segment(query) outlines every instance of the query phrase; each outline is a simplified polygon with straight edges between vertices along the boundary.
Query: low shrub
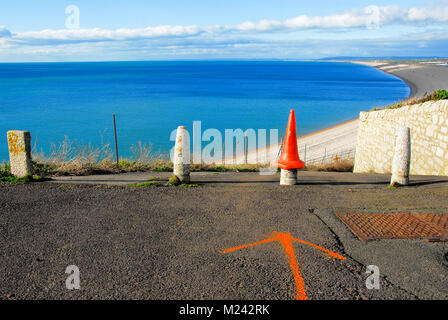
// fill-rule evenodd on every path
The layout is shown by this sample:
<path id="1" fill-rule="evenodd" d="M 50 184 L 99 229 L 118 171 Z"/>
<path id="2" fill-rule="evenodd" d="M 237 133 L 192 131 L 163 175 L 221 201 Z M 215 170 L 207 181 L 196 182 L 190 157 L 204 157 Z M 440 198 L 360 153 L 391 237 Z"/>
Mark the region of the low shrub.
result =
<path id="1" fill-rule="evenodd" d="M 414 99 L 408 99 L 403 101 L 384 108 L 374 108 L 370 110 L 373 111 L 377 111 L 387 109 L 395 109 L 400 108 L 404 106 L 409 105 L 419 104 L 430 101 L 436 101 L 441 100 L 448 99 L 448 91 L 445 89 L 439 89 L 430 94 L 425 94 L 422 98 Z"/>

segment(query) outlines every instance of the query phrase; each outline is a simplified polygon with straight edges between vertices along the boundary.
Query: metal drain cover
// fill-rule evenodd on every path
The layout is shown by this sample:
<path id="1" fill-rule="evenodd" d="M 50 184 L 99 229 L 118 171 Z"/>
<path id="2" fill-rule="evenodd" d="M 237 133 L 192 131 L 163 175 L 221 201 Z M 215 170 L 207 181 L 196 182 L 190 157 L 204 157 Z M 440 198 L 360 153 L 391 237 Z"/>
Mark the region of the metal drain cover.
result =
<path id="1" fill-rule="evenodd" d="M 437 241 L 446 240 L 448 233 L 448 214 L 441 214 L 421 213 L 417 214 L 403 213 L 377 213 L 373 214 L 363 213 L 335 213 L 343 222 L 359 239 L 363 241 L 379 239 L 427 239 L 433 241 Z"/>
<path id="2" fill-rule="evenodd" d="M 416 217 L 432 225 L 447 235 L 448 235 L 448 214 L 439 214 L 423 213 L 419 213 L 417 214 L 412 214 Z"/>

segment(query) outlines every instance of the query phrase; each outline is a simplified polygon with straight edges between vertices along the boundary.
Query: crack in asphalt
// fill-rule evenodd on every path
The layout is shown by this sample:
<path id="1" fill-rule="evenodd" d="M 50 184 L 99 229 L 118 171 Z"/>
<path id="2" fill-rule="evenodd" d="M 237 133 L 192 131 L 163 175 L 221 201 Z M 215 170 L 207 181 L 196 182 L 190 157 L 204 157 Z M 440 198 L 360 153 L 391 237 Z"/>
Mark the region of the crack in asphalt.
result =
<path id="1" fill-rule="evenodd" d="M 254 250 L 230 257 L 216 258 L 215 248 L 247 238 L 260 239 L 268 232 L 275 230 L 292 233 L 325 246 L 346 256 L 348 263 L 336 263 L 330 269 L 320 257 L 305 249 L 299 253 L 304 260 L 303 273 L 312 299 L 410 299 L 443 298 L 447 264 L 446 247 L 428 248 L 423 242 L 395 242 L 381 241 L 364 244 L 355 238 L 349 230 L 333 213 L 343 202 L 358 209 L 357 204 L 368 209 L 379 207 L 389 210 L 391 204 L 381 202 L 401 196 L 406 208 L 417 204 L 407 202 L 421 195 L 420 191 L 399 190 L 399 194 L 378 190 L 367 198 L 361 191 L 355 196 L 344 191 L 346 187 L 331 187 L 300 186 L 296 188 L 280 188 L 276 186 L 210 185 L 192 190 L 177 188 L 130 189 L 124 186 L 40 185 L 0 186 L 3 195 L 0 199 L 1 218 L 8 224 L 0 224 L 0 252 L 5 253 L 0 265 L 9 275 L 3 279 L 5 291 L 14 288 L 16 297 L 49 298 L 111 297 L 118 298 L 209 298 L 238 297 L 289 299 L 291 290 L 290 273 L 283 264 L 278 264 L 278 251 L 273 249 Z M 68 260 L 85 265 L 87 279 L 91 284 L 76 296 L 57 287 L 65 275 L 62 268 Z M 381 291 L 369 290 L 365 287 L 366 267 L 372 263 L 381 267 Z M 445 205 L 446 198 L 443 193 L 439 198 L 429 198 Z M 112 258 L 115 266 L 112 272 L 105 268 Z M 244 287 L 229 285 L 230 282 L 242 283 Z M 437 270 L 432 275 L 427 273 L 428 267 Z M 141 273 L 143 265 L 146 271 L 149 264 L 149 272 Z M 191 270 L 198 270 L 197 275 L 192 276 Z M 240 268 L 247 268 L 243 275 Z"/>
<path id="2" fill-rule="evenodd" d="M 340 237 L 327 222 L 325 222 L 316 212 L 318 210 L 314 209 L 309 209 L 309 212 L 316 216 L 318 220 L 322 222 L 326 226 L 336 242 L 338 248 L 344 255 L 364 269 L 368 267 L 356 259 L 347 252 L 343 243 Z M 397 284 L 393 282 L 385 275 L 379 276 L 385 281 L 387 285 L 391 286 L 403 291 L 412 296 L 416 299 L 421 300 L 421 298 Z M 350 268 L 347 268 L 350 273 L 355 274 Z M 444 257 L 448 259 L 448 254 Z M 331 209 L 331 211 L 334 216 L 334 213 Z"/>

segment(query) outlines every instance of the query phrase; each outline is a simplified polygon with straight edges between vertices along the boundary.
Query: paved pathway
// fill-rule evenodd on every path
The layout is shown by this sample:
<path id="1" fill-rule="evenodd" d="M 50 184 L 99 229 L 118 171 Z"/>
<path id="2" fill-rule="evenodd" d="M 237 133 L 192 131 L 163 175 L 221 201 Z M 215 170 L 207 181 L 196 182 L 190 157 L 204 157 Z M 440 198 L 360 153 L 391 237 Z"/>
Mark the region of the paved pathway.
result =
<path id="1" fill-rule="evenodd" d="M 358 240 L 334 215 L 335 211 L 380 212 L 415 211 L 448 212 L 448 177 L 413 177 L 413 187 L 386 190 L 388 176 L 302 172 L 300 185 L 292 187 L 278 186 L 278 176 L 261 176 L 256 173 L 194 173 L 192 179 L 200 184 L 198 188 L 168 187 L 130 188 L 127 184 L 152 178 L 166 181 L 170 173 L 147 173 L 104 176 L 61 178 L 56 182 L 9 185 L 0 183 L 0 298 L 19 299 L 255 299 L 295 299 L 299 296 L 311 299 L 448 299 L 448 271 L 444 255 L 448 250 L 446 243 L 429 243 L 422 240 L 383 240 L 364 243 Z M 68 291 L 65 286 L 67 265 L 77 265 L 81 273 L 81 290 Z M 378 265 L 381 277 L 379 290 L 368 290 L 365 285 L 367 265 Z M 225 250 L 267 239 L 275 240 L 231 251 Z M 347 259 L 342 260 L 325 252 L 322 248 Z"/>

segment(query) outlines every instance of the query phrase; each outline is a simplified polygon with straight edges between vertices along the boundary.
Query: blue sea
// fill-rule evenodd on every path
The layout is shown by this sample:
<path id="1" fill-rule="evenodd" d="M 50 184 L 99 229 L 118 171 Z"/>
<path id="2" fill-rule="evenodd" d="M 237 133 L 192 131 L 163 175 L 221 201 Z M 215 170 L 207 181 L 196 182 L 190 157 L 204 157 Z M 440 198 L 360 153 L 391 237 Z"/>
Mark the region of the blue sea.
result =
<path id="1" fill-rule="evenodd" d="M 120 156 L 131 156 L 130 146 L 141 142 L 152 145 L 154 150 L 166 152 L 171 148 L 170 132 L 180 125 L 186 125 L 191 131 L 193 120 L 202 121 L 202 129 L 215 128 L 224 133 L 224 129 L 279 129 L 280 133 L 284 132 L 290 108 L 296 111 L 298 134 L 302 135 L 358 117 L 360 111 L 391 104 L 407 97 L 411 90 L 401 79 L 367 66 L 348 63 L 322 62 L 276 61 L 155 61 L 149 62 L 28 63 L 0 63 L 0 161 L 8 159 L 6 132 L 13 129 L 30 131 L 36 151 L 49 152 L 51 143 L 62 142 L 67 135 L 70 140 L 84 144 L 91 143 L 95 145 L 114 141 L 112 114 L 116 114 Z"/>

